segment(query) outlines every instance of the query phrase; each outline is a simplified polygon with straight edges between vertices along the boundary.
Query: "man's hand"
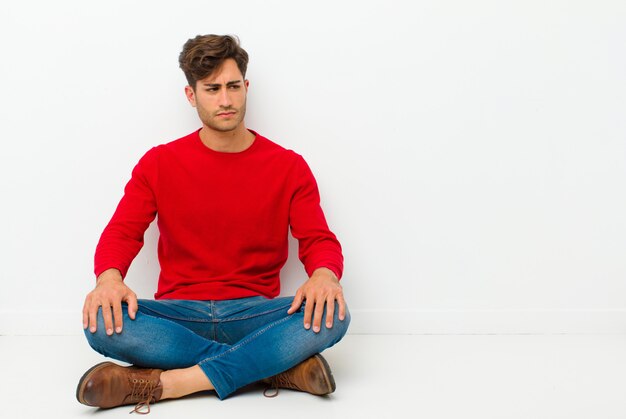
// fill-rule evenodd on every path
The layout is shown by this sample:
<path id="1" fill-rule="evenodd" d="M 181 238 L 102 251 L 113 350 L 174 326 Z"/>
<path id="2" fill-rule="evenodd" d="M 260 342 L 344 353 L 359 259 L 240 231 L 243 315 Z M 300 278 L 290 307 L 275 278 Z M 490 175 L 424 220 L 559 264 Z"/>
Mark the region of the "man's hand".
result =
<path id="1" fill-rule="evenodd" d="M 339 319 L 343 321 L 345 317 L 345 301 L 343 295 L 342 287 L 334 273 L 330 270 L 326 268 L 319 268 L 314 271 L 312 276 L 298 289 L 288 313 L 292 314 L 298 310 L 305 299 L 306 301 L 304 312 L 304 328 L 308 330 L 311 326 L 311 319 L 313 315 L 313 331 L 317 333 L 321 330 L 321 325 L 325 304 L 327 308 L 326 321 L 326 327 L 331 328 L 333 323 L 336 300 L 339 307 Z"/>
<path id="2" fill-rule="evenodd" d="M 115 331 L 120 334 L 123 326 L 122 321 L 122 302 L 128 303 L 128 311 L 130 318 L 134 320 L 138 308 L 136 294 L 128 287 L 124 284 L 122 276 L 119 270 L 115 269 L 108 269 L 99 275 L 95 289 L 87 295 L 83 309 L 83 329 L 90 328 L 91 334 L 97 331 L 97 316 L 99 307 L 102 307 L 102 313 L 104 320 L 106 334 L 113 335 L 113 317 L 115 321 Z"/>

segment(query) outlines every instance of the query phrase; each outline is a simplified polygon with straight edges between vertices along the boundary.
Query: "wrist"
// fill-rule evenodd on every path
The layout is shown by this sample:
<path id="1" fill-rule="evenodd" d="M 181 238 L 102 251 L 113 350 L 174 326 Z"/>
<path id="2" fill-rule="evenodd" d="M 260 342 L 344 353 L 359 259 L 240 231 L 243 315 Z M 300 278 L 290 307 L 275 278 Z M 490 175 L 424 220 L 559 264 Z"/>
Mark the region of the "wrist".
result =
<path id="1" fill-rule="evenodd" d="M 338 277 L 337 276 L 331 269 L 325 267 L 322 267 L 315 269 L 312 276 L 314 276 L 321 275 L 330 277 L 330 278 L 338 281 Z"/>
<path id="2" fill-rule="evenodd" d="M 115 268 L 111 268 L 104 271 L 97 277 L 96 281 L 96 285 L 97 285 L 104 281 L 113 280 L 121 282 L 123 282 L 123 278 L 120 271 Z"/>

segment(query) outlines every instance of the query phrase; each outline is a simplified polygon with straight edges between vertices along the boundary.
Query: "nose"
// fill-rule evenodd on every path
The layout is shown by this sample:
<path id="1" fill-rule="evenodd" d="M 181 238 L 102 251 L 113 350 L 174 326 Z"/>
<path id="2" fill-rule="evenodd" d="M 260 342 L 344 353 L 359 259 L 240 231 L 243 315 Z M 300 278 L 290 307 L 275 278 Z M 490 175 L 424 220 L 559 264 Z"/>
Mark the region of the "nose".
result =
<path id="1" fill-rule="evenodd" d="M 219 100 L 219 106 L 222 107 L 229 108 L 232 104 L 232 100 L 230 96 L 230 93 L 228 89 L 223 89 L 220 91 Z"/>

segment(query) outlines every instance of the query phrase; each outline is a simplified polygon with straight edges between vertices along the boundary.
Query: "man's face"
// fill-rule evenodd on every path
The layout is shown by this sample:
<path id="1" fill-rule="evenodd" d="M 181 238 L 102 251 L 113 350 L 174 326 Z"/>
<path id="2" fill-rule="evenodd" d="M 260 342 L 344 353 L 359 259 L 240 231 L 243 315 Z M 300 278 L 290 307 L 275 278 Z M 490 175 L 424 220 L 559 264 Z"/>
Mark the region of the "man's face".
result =
<path id="1" fill-rule="evenodd" d="M 236 129 L 243 121 L 246 111 L 246 100 L 248 81 L 243 79 L 242 75 L 233 59 L 226 59 L 222 66 L 209 76 L 196 82 L 195 90 L 188 85 L 185 89 L 186 95 L 191 105 L 197 108 L 198 114 L 205 127 L 220 132 L 227 132 Z"/>

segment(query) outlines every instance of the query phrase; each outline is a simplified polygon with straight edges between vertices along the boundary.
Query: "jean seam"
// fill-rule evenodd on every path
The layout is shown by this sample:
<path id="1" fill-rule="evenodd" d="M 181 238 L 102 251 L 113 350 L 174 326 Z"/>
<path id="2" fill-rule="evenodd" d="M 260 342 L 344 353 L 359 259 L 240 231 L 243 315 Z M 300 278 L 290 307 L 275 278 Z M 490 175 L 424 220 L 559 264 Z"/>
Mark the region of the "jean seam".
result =
<path id="1" fill-rule="evenodd" d="M 281 319 L 276 321 L 270 324 L 264 328 L 259 330 L 255 333 L 244 340 L 238 343 L 222 353 L 209 358 L 207 358 L 199 362 L 198 365 L 202 365 L 208 362 L 212 361 L 232 352 L 238 349 L 242 346 L 247 344 L 261 335 L 270 329 L 289 320 L 290 316 Z"/>
<path id="2" fill-rule="evenodd" d="M 178 316 L 173 316 L 151 308 L 143 306 L 142 309 L 155 313 L 161 318 L 173 319 L 183 321 L 189 321 L 201 323 L 217 323 L 218 320 L 211 318 L 198 318 Z"/>
<path id="3" fill-rule="evenodd" d="M 213 300 L 211 300 L 210 303 L 210 307 L 211 319 L 213 320 L 210 332 L 211 332 L 211 336 L 212 340 L 216 341 L 217 335 L 217 329 L 216 325 L 218 324 L 219 320 L 215 318 L 215 304 Z"/>
<path id="4" fill-rule="evenodd" d="M 286 306 L 278 308 L 275 309 L 257 313 L 255 313 L 251 315 L 240 317 L 235 317 L 223 319 L 218 319 L 215 321 L 221 322 L 225 322 L 236 321 L 245 320 L 265 315 L 283 310 L 289 306 Z"/>

